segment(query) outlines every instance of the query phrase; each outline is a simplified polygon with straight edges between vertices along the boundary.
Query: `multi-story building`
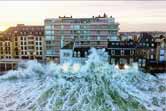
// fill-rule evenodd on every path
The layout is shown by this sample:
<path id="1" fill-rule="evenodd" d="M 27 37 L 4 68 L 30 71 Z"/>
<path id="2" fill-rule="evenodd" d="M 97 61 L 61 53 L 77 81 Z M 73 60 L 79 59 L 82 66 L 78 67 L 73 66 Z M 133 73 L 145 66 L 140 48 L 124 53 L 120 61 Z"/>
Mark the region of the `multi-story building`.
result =
<path id="1" fill-rule="evenodd" d="M 83 63 L 86 61 L 89 54 L 89 50 L 93 47 L 98 49 L 105 48 L 108 55 L 108 59 L 107 59 L 110 64 L 118 64 L 119 68 L 124 68 L 126 63 L 127 64 L 131 65 L 134 62 L 138 62 L 139 67 L 145 71 L 152 72 L 161 72 L 166 71 L 166 39 L 165 37 L 153 38 L 150 34 L 146 33 L 142 33 L 138 41 L 133 40 L 117 41 L 101 41 L 103 40 L 97 41 L 93 41 L 89 40 L 83 41 L 75 41 L 68 44 L 64 46 L 61 50 L 60 57 L 60 61 L 61 63 L 70 62 L 76 62 Z"/>
<path id="2" fill-rule="evenodd" d="M 12 42 L 9 38 L 5 37 L 2 33 L 0 36 L 0 59 L 7 58 L 12 58 L 13 57 L 12 53 L 13 51 Z"/>
<path id="3" fill-rule="evenodd" d="M 135 58 L 136 44 L 131 40 L 127 41 L 109 41 L 107 49 L 109 57 L 109 63 L 114 64 L 119 64 L 123 65 L 126 64 L 130 64 L 130 65 L 136 60 Z"/>
<path id="4" fill-rule="evenodd" d="M 27 59 L 35 59 L 42 60 L 42 59 L 44 55 L 43 51 L 44 43 L 44 26 L 32 26 L 21 24 L 19 24 L 15 27 L 11 27 L 7 30 L 4 33 L 4 34 L 12 39 L 12 46 L 13 50 L 12 54 L 14 58 Z"/>
<path id="5" fill-rule="evenodd" d="M 101 16 L 89 18 L 79 18 L 65 17 L 60 17 L 56 19 L 46 19 L 45 22 L 45 40 L 46 44 L 45 51 L 46 59 L 52 59 L 57 62 L 59 62 L 60 50 L 62 47 L 74 40 L 75 41 L 77 42 L 82 41 L 105 41 L 109 40 L 116 41 L 120 39 L 117 36 L 119 28 L 119 24 L 114 21 L 116 20 L 112 17 L 108 17 L 105 13 L 104 16 Z M 107 46 L 107 45 L 108 44 L 104 45 Z"/>
<path id="6" fill-rule="evenodd" d="M 160 63 L 161 63 L 165 62 L 166 64 L 166 37 L 162 36 L 158 38 L 156 38 L 157 47 L 156 50 L 156 60 Z"/>
<path id="7" fill-rule="evenodd" d="M 146 64 L 154 63 L 156 60 L 156 44 L 155 40 L 150 34 L 146 33 L 141 33 L 141 37 L 140 35 L 137 46 L 136 54 L 136 58 L 138 62 L 140 67 L 144 67 L 148 65 Z"/>
<path id="8" fill-rule="evenodd" d="M 79 62 L 84 63 L 86 61 L 89 54 L 89 50 L 93 47 L 97 49 L 101 49 L 104 48 L 108 55 L 108 62 L 112 64 L 122 64 L 120 65 L 128 64 L 132 64 L 135 60 L 135 54 L 136 46 L 133 41 L 81 41 L 77 43 L 77 42 L 72 43 L 72 42 L 68 44 L 61 49 L 61 63 L 63 63 L 72 60 L 72 62 Z M 105 45 L 105 44 L 107 44 L 106 48 Z"/>
<path id="9" fill-rule="evenodd" d="M 60 54 L 60 63 L 70 62 L 74 62 L 85 63 L 85 62 L 88 58 L 89 52 L 91 48 L 101 49 L 106 48 L 108 47 L 105 47 L 108 41 L 78 41 L 80 42 L 76 41 L 75 42 L 71 42 L 66 45 L 62 48 L 61 47 Z"/>

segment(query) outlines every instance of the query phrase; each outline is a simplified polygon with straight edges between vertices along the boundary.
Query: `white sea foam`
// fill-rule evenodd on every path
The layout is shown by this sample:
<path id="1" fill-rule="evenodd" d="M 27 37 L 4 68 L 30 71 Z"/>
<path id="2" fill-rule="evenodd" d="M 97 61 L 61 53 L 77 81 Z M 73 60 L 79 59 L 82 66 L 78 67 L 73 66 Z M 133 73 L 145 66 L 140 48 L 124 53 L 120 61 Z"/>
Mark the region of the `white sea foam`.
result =
<path id="1" fill-rule="evenodd" d="M 18 69 L 14 71 L 9 71 L 7 74 L 0 77 L 0 109 L 5 111 L 11 109 L 15 111 L 30 111 L 34 110 L 39 111 L 51 111 L 64 110 L 71 111 L 75 110 L 82 111 L 101 111 L 105 110 L 110 111 L 110 110 L 117 111 L 123 111 L 129 110 L 133 111 L 135 109 L 139 111 L 146 110 L 151 110 L 164 111 L 166 108 L 166 74 L 161 74 L 157 77 L 139 71 L 136 63 L 131 66 L 126 66 L 126 69 L 122 70 L 117 69 L 116 66 L 107 63 L 107 55 L 103 49 L 98 50 L 94 49 L 91 49 L 91 53 L 88 59 L 85 64 L 73 63 L 71 62 L 59 65 L 59 64 L 50 63 L 46 64 L 41 64 L 36 61 L 29 61 L 25 63 L 20 64 Z"/>

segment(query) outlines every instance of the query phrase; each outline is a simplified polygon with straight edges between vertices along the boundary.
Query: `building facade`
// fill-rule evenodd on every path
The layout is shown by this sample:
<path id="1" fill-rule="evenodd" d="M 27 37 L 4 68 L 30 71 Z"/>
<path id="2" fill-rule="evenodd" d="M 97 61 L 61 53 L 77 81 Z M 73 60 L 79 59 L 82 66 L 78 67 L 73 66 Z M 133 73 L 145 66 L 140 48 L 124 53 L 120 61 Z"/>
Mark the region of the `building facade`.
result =
<path id="1" fill-rule="evenodd" d="M 129 41 L 109 41 L 107 49 L 109 56 L 109 63 L 114 64 L 127 64 L 131 65 L 134 61 L 136 61 L 135 55 L 136 49 L 136 44 L 131 40 Z"/>
<path id="2" fill-rule="evenodd" d="M 164 37 L 160 38 L 157 38 L 156 41 L 157 45 L 156 52 L 156 59 L 159 63 L 166 62 L 166 38 Z"/>
<path id="3" fill-rule="evenodd" d="M 35 59 L 42 60 L 44 55 L 43 51 L 44 43 L 44 26 L 32 26 L 21 24 L 19 24 L 15 27 L 11 27 L 7 30 L 4 32 L 5 36 L 9 37 L 11 39 L 12 43 L 12 47 L 13 51 L 12 52 L 13 58 L 26 59 Z"/>
<path id="4" fill-rule="evenodd" d="M 12 52 L 13 53 L 12 41 L 11 38 L 7 37 L 3 34 L 0 34 L 0 59 L 4 59 L 2 58 L 7 59 L 5 58 L 9 59 L 7 58 L 12 58 L 13 56 Z"/>
<path id="5" fill-rule="evenodd" d="M 114 21 L 116 20 L 112 17 L 108 17 L 105 13 L 104 16 L 101 16 L 89 18 L 79 18 L 65 17 L 60 17 L 56 19 L 46 19 L 45 22 L 45 41 L 46 45 L 45 50 L 45 58 L 48 59 L 52 59 L 57 62 L 59 62 L 60 50 L 61 48 L 72 41 L 96 41 L 104 41 L 111 40 L 116 41 L 120 39 L 117 36 L 119 28 L 119 24 Z"/>
<path id="6" fill-rule="evenodd" d="M 156 62 L 156 45 L 155 38 L 153 38 L 150 34 L 146 33 L 142 33 L 139 38 L 137 46 L 136 54 L 136 58 L 140 67 L 145 67 L 149 64 Z"/>
<path id="7" fill-rule="evenodd" d="M 108 58 L 107 59 L 110 64 L 120 64 L 122 65 L 127 64 L 131 65 L 132 63 L 136 61 L 136 57 L 135 55 L 136 49 L 136 45 L 132 40 L 128 41 L 103 41 L 99 40 L 101 41 L 79 41 L 81 42 L 75 41 L 73 45 L 69 45 L 71 46 L 70 48 L 68 44 L 61 49 L 61 54 L 60 59 L 61 57 L 61 63 L 69 62 L 71 60 L 72 62 L 76 62 L 83 63 L 88 59 L 89 52 L 91 48 L 102 49 L 104 48 L 107 54 L 108 54 Z"/>

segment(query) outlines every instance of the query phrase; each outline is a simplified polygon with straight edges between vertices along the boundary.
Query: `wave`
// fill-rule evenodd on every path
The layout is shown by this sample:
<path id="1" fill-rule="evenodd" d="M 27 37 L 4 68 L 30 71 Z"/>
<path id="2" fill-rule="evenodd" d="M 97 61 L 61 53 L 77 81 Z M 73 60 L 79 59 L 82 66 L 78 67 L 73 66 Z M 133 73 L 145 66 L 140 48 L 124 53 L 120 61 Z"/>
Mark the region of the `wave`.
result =
<path id="1" fill-rule="evenodd" d="M 161 111 L 166 109 L 166 84 L 165 86 L 166 78 L 166 74 L 159 74 L 158 77 L 153 76 L 147 73 L 144 73 L 138 70 L 137 64 L 134 64 L 123 70 L 119 70 L 115 65 L 111 65 L 107 63 L 107 55 L 103 49 L 91 49 L 91 53 L 87 60 L 85 64 L 75 63 L 71 61 L 63 64 L 57 64 L 53 63 L 43 64 L 39 63 L 36 61 L 29 61 L 25 63 L 20 63 L 18 69 L 14 71 L 9 71 L 7 74 L 0 77 L 1 82 L 0 85 L 0 109 L 6 110 L 10 109 L 14 110 L 37 111 L 56 111 L 60 110 L 75 111 L 130 111 L 136 110 L 139 111 L 150 110 L 148 111 L 154 110 Z M 11 102 L 11 97 L 13 99 Z M 1 106 L 2 102 L 4 104 Z"/>

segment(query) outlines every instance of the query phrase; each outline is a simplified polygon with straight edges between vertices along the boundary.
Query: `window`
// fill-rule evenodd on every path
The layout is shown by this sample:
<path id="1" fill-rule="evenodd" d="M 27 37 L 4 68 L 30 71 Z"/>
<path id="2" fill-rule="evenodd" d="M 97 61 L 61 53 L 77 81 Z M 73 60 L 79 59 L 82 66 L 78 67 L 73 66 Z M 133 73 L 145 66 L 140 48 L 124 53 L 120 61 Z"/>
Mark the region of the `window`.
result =
<path id="1" fill-rule="evenodd" d="M 48 55 L 55 55 L 55 50 L 53 49 L 49 49 L 51 50 L 47 50 L 46 53 Z"/>
<path id="2" fill-rule="evenodd" d="M 35 32 L 36 35 L 40 34 L 38 33 L 40 32 Z"/>
<path id="3" fill-rule="evenodd" d="M 130 55 L 134 55 L 134 50 L 130 50 Z"/>
<path id="4" fill-rule="evenodd" d="M 144 58 L 142 61 L 142 66 L 145 67 L 146 61 Z"/>
<path id="5" fill-rule="evenodd" d="M 111 55 L 115 55 L 115 50 L 111 50 Z"/>
<path id="6" fill-rule="evenodd" d="M 76 57 L 76 51 L 74 51 L 74 57 Z"/>
<path id="7" fill-rule="evenodd" d="M 48 40 L 54 40 L 54 36 L 45 36 L 45 40 L 47 41 Z"/>
<path id="8" fill-rule="evenodd" d="M 120 64 L 125 64 L 126 62 L 126 60 L 125 59 L 121 59 L 120 57 Z"/>
<path id="9" fill-rule="evenodd" d="M 80 51 L 78 51 L 78 57 L 80 57 Z"/>
<path id="10" fill-rule="evenodd" d="M 124 50 L 121 50 L 121 55 L 124 55 Z"/>
<path id="11" fill-rule="evenodd" d="M 74 27 L 74 30 L 79 30 L 80 29 L 80 25 L 74 25 L 73 29 Z"/>
<path id="12" fill-rule="evenodd" d="M 34 41 L 30 41 L 27 43 L 31 44 L 34 44 Z"/>
<path id="13" fill-rule="evenodd" d="M 97 30 L 97 34 L 100 34 L 100 32 L 101 31 Z"/>
<path id="14" fill-rule="evenodd" d="M 54 26 L 52 25 L 46 25 L 45 28 L 45 30 L 53 30 L 54 28 Z"/>
<path id="15" fill-rule="evenodd" d="M 62 26 L 61 24 L 61 30 L 65 29 L 64 28 L 63 24 Z"/>
<path id="16" fill-rule="evenodd" d="M 65 57 L 69 57 L 70 55 L 70 53 L 64 52 L 63 55 Z"/>
<path id="17" fill-rule="evenodd" d="M 161 48 L 164 48 L 164 43 L 161 43 Z"/>
<path id="18" fill-rule="evenodd" d="M 51 44 L 51 41 L 46 41 L 46 44 L 49 45 Z"/>
<path id="19" fill-rule="evenodd" d="M 164 61 L 164 56 L 160 56 L 160 62 Z"/>
<path id="20" fill-rule="evenodd" d="M 114 41 L 113 43 L 112 41 L 112 45 L 115 45 Z"/>
<path id="21" fill-rule="evenodd" d="M 161 49 L 160 51 L 160 55 L 164 55 L 164 49 Z"/>
<path id="22" fill-rule="evenodd" d="M 154 59 L 154 55 L 151 55 L 150 58 L 153 59 Z"/>
<path id="23" fill-rule="evenodd" d="M 154 43 L 152 43 L 151 46 L 154 47 Z"/>
<path id="24" fill-rule="evenodd" d="M 154 49 L 151 49 L 151 52 L 154 52 Z"/>
<path id="25" fill-rule="evenodd" d="M 85 57 L 89 56 L 88 55 L 86 50 L 85 53 Z"/>
<path id="26" fill-rule="evenodd" d="M 48 35 L 54 35 L 54 31 L 52 31 L 48 30 L 50 31 L 45 31 L 45 34 Z"/>

